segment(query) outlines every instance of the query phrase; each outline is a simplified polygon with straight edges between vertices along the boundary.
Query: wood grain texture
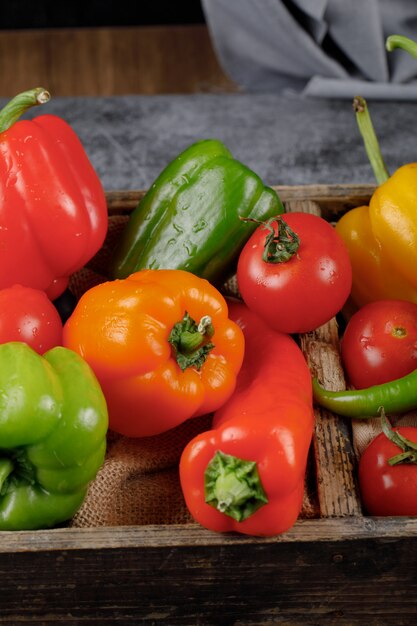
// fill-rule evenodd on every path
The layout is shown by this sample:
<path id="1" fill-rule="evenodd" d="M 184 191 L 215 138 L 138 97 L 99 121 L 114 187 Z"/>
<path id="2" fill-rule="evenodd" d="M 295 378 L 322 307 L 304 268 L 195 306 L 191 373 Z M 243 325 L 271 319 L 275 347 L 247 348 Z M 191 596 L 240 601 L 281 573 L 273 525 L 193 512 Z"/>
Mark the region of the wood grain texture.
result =
<path id="1" fill-rule="evenodd" d="M 255 544 L 267 545 L 286 543 L 334 542 L 345 543 L 375 539 L 388 543 L 403 538 L 417 538 L 417 518 L 407 518 L 357 516 L 339 518 L 298 520 L 294 526 L 284 534 L 269 538 L 254 537 L 231 533 L 227 535 L 206 530 L 197 524 L 161 525 L 84 528 L 59 528 L 47 530 L 10 532 L 6 531 L 1 532 L 0 555 L 23 552 L 46 553 L 63 551 L 80 553 L 85 550 L 106 550 L 119 548 L 145 550 L 149 548 L 174 548 L 206 546 L 215 548 L 224 545 L 232 545 L 243 546 Z"/>
<path id="2" fill-rule="evenodd" d="M 0 74 L 0 97 L 10 97 L 21 91 L 40 85 L 48 89 L 54 97 L 63 96 L 105 96 L 135 94 L 180 93 L 236 91 L 238 87 L 224 74 L 214 51 L 206 25 L 187 25 L 183 26 L 147 26 L 100 28 L 30 30 L 0 31 L 0 57 L 2 61 L 2 70 Z"/>
<path id="3" fill-rule="evenodd" d="M 351 208 L 363 204 L 367 204 L 376 186 L 367 184 L 355 185 L 334 184 L 330 185 L 319 185 L 279 186 L 273 186 L 283 202 L 313 201 L 319 205 L 321 214 L 329 221 L 337 220 L 342 214 Z M 144 195 L 145 190 L 120 190 L 106 192 L 109 213 L 130 212 Z M 296 204 L 295 207 L 301 208 L 301 204 Z"/>
<path id="4" fill-rule="evenodd" d="M 97 549 L 86 542 L 77 550 L 52 550 L 46 544 L 43 550 L 0 554 L 0 623 L 17 625 L 33 621 L 38 624 L 102 624 L 111 623 L 161 625 L 210 625 L 217 626 L 265 624 L 368 624 L 381 626 L 387 624 L 409 625 L 415 622 L 417 582 L 416 536 L 392 534 L 378 536 L 374 529 L 361 527 L 362 538 L 352 534 L 352 525 L 344 523 L 346 534 L 342 540 L 318 540 L 314 532 L 307 541 L 225 539 L 220 543 L 216 535 L 213 545 L 206 538 L 213 535 L 194 529 L 173 529 L 170 542 L 166 542 L 167 534 L 162 532 L 150 542 L 136 529 L 123 529 L 123 541 L 132 533 L 130 545 Z M 179 538 L 188 536 L 189 540 L 180 545 Z M 112 528 L 107 534 L 111 540 Z"/>

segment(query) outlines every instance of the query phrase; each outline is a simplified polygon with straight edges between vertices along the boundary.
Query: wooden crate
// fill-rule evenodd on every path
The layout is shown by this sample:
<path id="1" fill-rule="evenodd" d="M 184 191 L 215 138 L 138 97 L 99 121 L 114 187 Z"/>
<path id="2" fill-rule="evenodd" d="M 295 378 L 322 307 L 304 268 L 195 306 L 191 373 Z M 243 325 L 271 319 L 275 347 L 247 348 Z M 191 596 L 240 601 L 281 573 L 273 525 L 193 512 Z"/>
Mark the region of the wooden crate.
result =
<path id="1" fill-rule="evenodd" d="M 99 528 L 62 528 L 44 531 L 4 532 L 0 534 L 0 623 L 14 625 L 30 622 L 38 624 L 133 624 L 194 625 L 340 624 L 409 625 L 415 622 L 417 611 L 417 518 L 372 518 L 363 514 L 356 479 L 356 463 L 349 421 L 317 408 L 315 431 L 310 460 L 308 483 L 313 505 L 288 532 L 278 537 L 265 539 L 212 533 L 195 524 Z M 301 210 L 318 212 L 331 222 L 348 209 L 368 201 L 373 189 L 369 185 L 276 187 L 288 211 Z M 343 389 L 344 381 L 338 350 L 338 331 L 336 320 L 299 338 L 312 370 Z M 135 207 L 143 192 L 109 192 L 107 196 L 110 215 L 128 212 Z"/>

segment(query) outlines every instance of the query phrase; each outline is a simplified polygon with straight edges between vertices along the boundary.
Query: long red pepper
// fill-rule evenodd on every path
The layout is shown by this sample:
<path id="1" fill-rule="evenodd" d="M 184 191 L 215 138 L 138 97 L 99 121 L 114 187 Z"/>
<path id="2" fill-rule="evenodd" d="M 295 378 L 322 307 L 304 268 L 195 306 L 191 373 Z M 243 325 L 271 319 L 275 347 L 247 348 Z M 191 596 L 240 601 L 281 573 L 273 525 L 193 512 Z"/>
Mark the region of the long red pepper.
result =
<path id="1" fill-rule="evenodd" d="M 242 328 L 245 338 L 245 356 L 235 392 L 229 401 L 214 414 L 213 429 L 196 436 L 184 449 L 180 463 L 180 478 L 186 504 L 194 519 L 208 529 L 216 531 L 235 531 L 249 535 L 272 536 L 288 530 L 295 522 L 301 511 L 307 458 L 313 430 L 313 416 L 311 374 L 301 351 L 295 341 L 288 335 L 273 331 L 242 303 L 231 301 L 229 315 Z"/>

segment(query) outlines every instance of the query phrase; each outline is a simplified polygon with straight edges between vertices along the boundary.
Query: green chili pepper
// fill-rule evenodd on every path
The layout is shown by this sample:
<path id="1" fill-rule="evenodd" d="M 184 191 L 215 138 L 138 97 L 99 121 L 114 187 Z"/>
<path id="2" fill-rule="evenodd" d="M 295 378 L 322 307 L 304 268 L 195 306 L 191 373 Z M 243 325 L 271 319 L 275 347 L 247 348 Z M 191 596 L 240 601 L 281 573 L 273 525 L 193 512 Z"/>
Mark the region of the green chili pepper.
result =
<path id="1" fill-rule="evenodd" d="M 85 361 L 77 353 L 62 347 L 56 347 L 41 356 L 24 343 L 12 342 L 0 345 L 0 530 L 19 530 L 51 527 L 72 517 L 80 506 L 85 496 L 89 482 L 94 478 L 104 459 L 108 421 L 106 403 L 100 387 L 92 371 Z"/>
<path id="2" fill-rule="evenodd" d="M 313 379 L 313 391 L 314 401 L 321 406 L 333 412 L 346 417 L 362 418 L 379 416 L 382 408 L 386 413 L 403 413 L 417 408 L 417 370 L 414 371 L 403 377 L 386 383 L 359 390 L 350 390 L 335 392 L 326 390 L 318 383 L 317 379 Z"/>
<path id="3" fill-rule="evenodd" d="M 180 269 L 189 271 L 214 283 L 221 281 L 231 272 L 241 249 L 257 226 L 252 220 L 262 221 L 283 213 L 284 208 L 277 194 L 272 188 L 265 186 L 257 174 L 232 157 L 228 149 L 219 140 L 202 140 L 191 145 L 166 167 L 132 213 L 113 257 L 110 270 L 113 278 L 123 278 L 140 269 Z"/>

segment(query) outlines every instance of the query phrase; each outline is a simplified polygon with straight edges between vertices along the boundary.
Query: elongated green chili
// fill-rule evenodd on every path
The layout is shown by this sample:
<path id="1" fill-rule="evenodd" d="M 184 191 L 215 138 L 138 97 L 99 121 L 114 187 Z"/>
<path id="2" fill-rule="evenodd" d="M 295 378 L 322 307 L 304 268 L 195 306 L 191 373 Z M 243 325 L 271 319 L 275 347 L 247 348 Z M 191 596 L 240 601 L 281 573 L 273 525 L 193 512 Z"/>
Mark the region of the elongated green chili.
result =
<path id="1" fill-rule="evenodd" d="M 350 390 L 335 392 L 324 389 L 319 383 L 317 379 L 313 379 L 313 393 L 314 401 L 321 406 L 337 414 L 348 417 L 361 418 L 374 417 L 379 415 L 382 407 L 386 413 L 402 413 L 417 408 L 417 369 L 403 377 L 383 384 L 359 390 Z"/>

